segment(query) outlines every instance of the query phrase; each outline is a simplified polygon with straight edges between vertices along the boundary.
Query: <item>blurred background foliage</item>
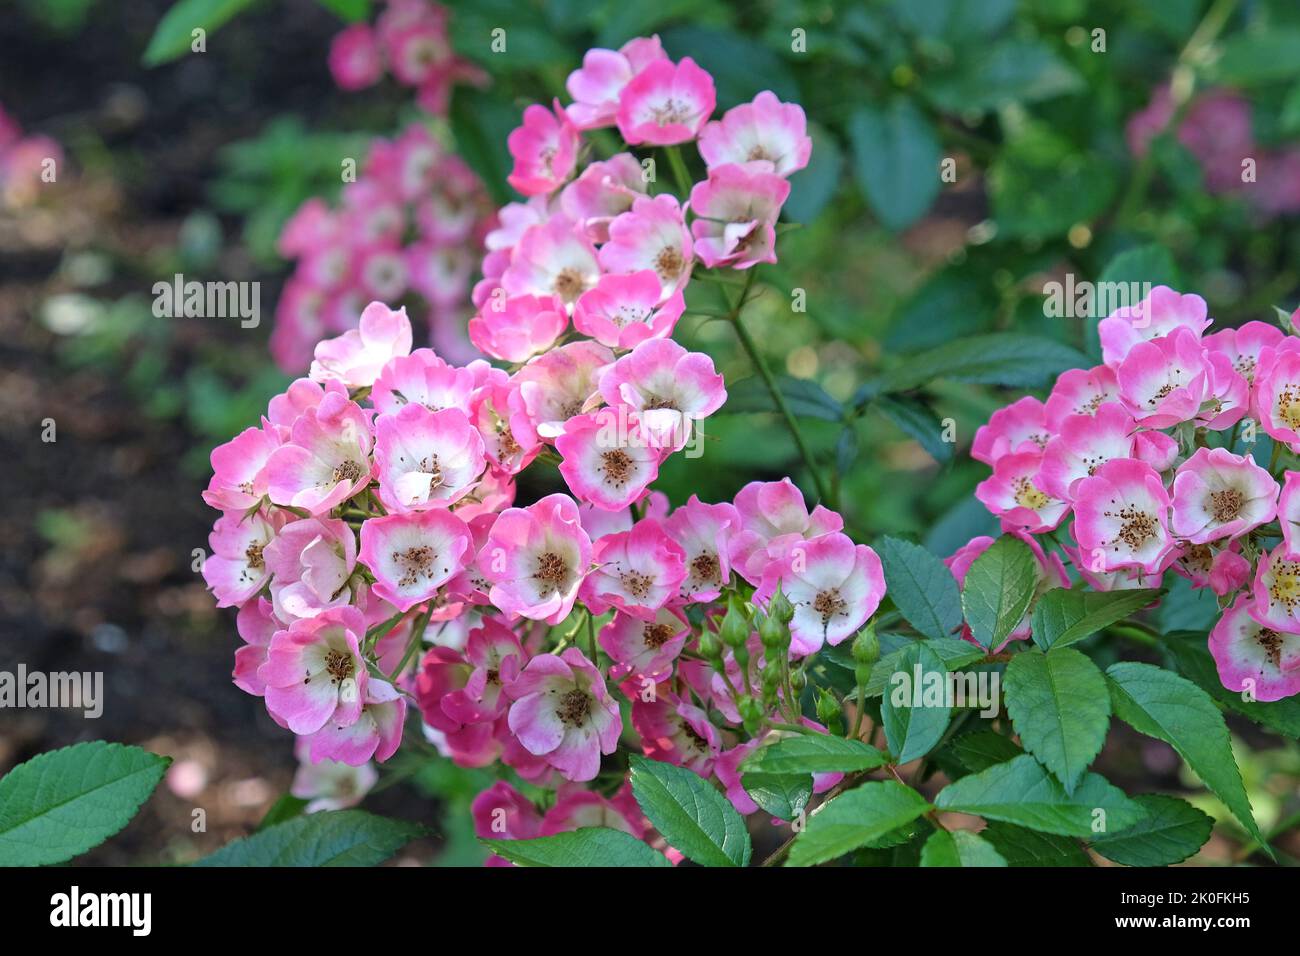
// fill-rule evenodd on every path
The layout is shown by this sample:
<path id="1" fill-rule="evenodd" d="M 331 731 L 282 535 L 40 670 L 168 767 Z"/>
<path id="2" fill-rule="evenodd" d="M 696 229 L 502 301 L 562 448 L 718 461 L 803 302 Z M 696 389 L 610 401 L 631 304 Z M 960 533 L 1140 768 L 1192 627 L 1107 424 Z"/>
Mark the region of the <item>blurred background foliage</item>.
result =
<path id="1" fill-rule="evenodd" d="M 757 0 L 451 0 L 452 43 L 490 76 L 485 87 L 458 86 L 446 121 L 428 119 L 392 84 L 350 95 L 334 89 L 325 61 L 330 37 L 346 22 L 374 14 L 367 0 L 163 0 L 122 5 L 96 0 L 10 0 L 0 37 L 19 56 L 1 57 L 0 101 L 24 123 L 64 142 L 79 183 L 0 231 L 0 260 L 14 313 L 38 325 L 50 383 L 90 373 L 107 379 L 122 410 L 173 430 L 176 474 L 165 493 L 198 497 L 212 446 L 255 421 L 268 396 L 287 382 L 265 351 L 276 294 L 288 268 L 273 249 L 281 224 L 306 197 L 337 194 L 339 161 L 415 118 L 438 124 L 500 203 L 511 200 L 505 139 L 526 104 L 564 96 L 564 80 L 586 49 L 658 32 L 670 57 L 692 56 L 716 78 L 719 113 L 767 88 L 805 108 L 815 145 L 810 166 L 794 176 L 775 266 L 761 269 L 762 294 L 745 315 L 827 474 L 850 531 L 862 541 L 886 534 L 914 537 L 943 556 L 995 524 L 971 494 L 987 470 L 964 454 L 975 430 L 998 405 L 1099 354 L 1089 320 L 1045 316 L 1044 284 L 1065 278 L 1161 281 L 1205 296 L 1219 325 L 1262 319 L 1297 306 L 1300 218 L 1261 212 L 1248 189 L 1283 188 L 1267 181 L 1228 195 L 1207 191 L 1200 165 L 1168 122 L 1141 159 L 1131 154 L 1125 124 L 1172 81 L 1183 93 L 1228 88 L 1249 99 L 1253 135 L 1262 148 L 1279 148 L 1300 137 L 1300 7 L 1291 0 Z M 811 498 L 814 486 L 726 323 L 693 317 L 679 325 L 680 340 L 715 357 L 732 397 L 707 425 L 703 458 L 673 457 L 657 485 L 674 501 L 728 498 L 747 481 L 792 475 Z M 147 289 L 174 273 L 263 281 L 261 329 L 152 318 Z M 1295 748 L 1242 760 L 1275 823 L 1294 811 Z M 474 776 L 428 760 L 403 772 L 464 814 Z M 61 516 L 81 514 L 76 500 L 35 500 L 29 513 L 45 515 L 29 557 L 42 555 Z M 186 581 L 184 621 L 211 636 L 230 631 Z M 182 558 L 204 539 L 202 506 L 171 544 Z M 1167 628 L 1196 626 L 1194 603 L 1166 601 Z M 449 860 L 480 855 L 463 826 L 448 836 Z M 187 25 L 208 24 L 208 53 L 189 55 Z M 708 309 L 718 290 L 700 281 L 690 287 L 691 306 Z M 507 51 L 492 53 L 491 31 L 506 29 Z M 1164 772 L 1153 764 L 1132 771 L 1147 780 Z M 230 687 L 233 706 L 254 710 Z"/>

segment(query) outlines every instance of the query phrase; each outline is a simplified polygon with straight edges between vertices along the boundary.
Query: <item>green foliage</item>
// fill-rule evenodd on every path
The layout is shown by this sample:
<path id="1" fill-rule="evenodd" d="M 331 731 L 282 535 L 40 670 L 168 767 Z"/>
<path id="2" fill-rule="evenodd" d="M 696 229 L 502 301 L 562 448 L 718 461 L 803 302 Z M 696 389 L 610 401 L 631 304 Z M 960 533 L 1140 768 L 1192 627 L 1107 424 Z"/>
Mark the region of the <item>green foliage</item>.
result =
<path id="1" fill-rule="evenodd" d="M 934 704 L 925 696 L 931 679 L 936 681 L 941 691 L 946 692 L 947 671 L 941 659 L 923 642 L 916 642 L 903 649 L 897 659 L 895 673 L 906 678 L 898 688 L 893 686 L 883 694 L 881 708 L 886 738 L 895 762 L 901 764 L 925 755 L 937 744 L 947 727 L 951 716 L 951 708 L 945 703 Z"/>
<path id="2" fill-rule="evenodd" d="M 641 841 L 623 831 L 602 827 L 587 827 L 575 831 L 529 840 L 508 840 L 482 839 L 483 843 L 498 855 L 518 865 L 549 867 L 670 867 L 668 859 Z"/>
<path id="3" fill-rule="evenodd" d="M 631 761 L 633 794 L 647 818 L 671 845 L 696 862 L 708 866 L 747 866 L 753 849 L 742 817 L 719 791 L 693 771 L 659 761 L 633 756 Z"/>
<path id="4" fill-rule="evenodd" d="M 423 825 L 382 817 L 360 810 L 351 809 L 301 815 L 259 830 L 250 836 L 236 840 L 194 864 L 203 867 L 365 867 L 381 864 L 408 843 L 426 833 Z"/>
<path id="5" fill-rule="evenodd" d="M 925 867 L 1007 867 L 1007 861 L 992 845 L 976 834 L 966 831 L 951 831 L 940 830 L 931 835 L 922 849 L 921 865 Z"/>
<path id="6" fill-rule="evenodd" d="M 1035 606 L 1032 619 L 1032 639 L 1042 649 L 1062 648 L 1079 641 L 1153 603 L 1163 592 L 1157 589 L 1139 589 L 1099 592 L 1077 589 L 1054 588 L 1044 593 Z"/>
<path id="7" fill-rule="evenodd" d="M 1037 561 L 1027 545 L 1015 536 L 1003 535 L 976 558 L 967 571 L 961 595 L 963 611 L 974 638 L 982 646 L 989 649 L 997 648 L 1019 624 L 1028 611 L 1036 589 L 1040 572 Z"/>
<path id="8" fill-rule="evenodd" d="M 809 818 L 807 826 L 794 841 L 788 860 L 789 866 L 811 866 L 836 858 L 860 847 L 871 845 L 926 813 L 931 807 L 917 792 L 894 781 L 877 781 L 866 783 L 831 800 Z"/>
<path id="9" fill-rule="evenodd" d="M 1207 694 L 1187 679 L 1152 665 L 1135 662 L 1120 662 L 1108 668 L 1106 675 L 1115 714 L 1139 732 L 1164 741 L 1174 747 L 1190 767 L 1223 802 L 1252 837 L 1262 844 L 1264 839 L 1257 825 L 1232 751 L 1230 738 L 1221 713 Z"/>
<path id="10" fill-rule="evenodd" d="M 1181 862 L 1191 856 L 1209 839 L 1213 824 L 1213 819 L 1180 798 L 1162 795 L 1140 795 L 1133 799 L 1146 810 L 1146 817 L 1129 828 L 1101 835 L 1091 841 L 1091 847 L 1108 859 L 1129 866 L 1166 866 Z"/>
<path id="11" fill-rule="evenodd" d="M 883 766 L 887 759 L 878 749 L 860 741 L 819 734 L 795 734 L 783 738 L 772 744 L 761 747 L 748 756 L 741 766 L 743 771 L 768 774 L 802 774 L 867 771 Z"/>
<path id="12" fill-rule="evenodd" d="M 38 866 L 64 862 L 104 842 L 128 824 L 159 783 L 171 760 L 138 748 L 100 741 L 91 741 L 44 753 L 14 768 L 0 780 L 0 866 Z"/>
<path id="13" fill-rule="evenodd" d="M 960 627 L 963 621 L 960 595 L 955 578 L 941 560 L 924 548 L 906 541 L 884 536 L 876 542 L 876 548 L 881 558 L 888 594 L 904 617 L 923 635 L 933 638 L 946 638 Z"/>
<path id="14" fill-rule="evenodd" d="M 1072 648 L 1058 646 L 1045 653 L 1035 650 L 1018 654 L 1010 662 L 1005 673 L 1006 706 L 1016 732 L 1024 745 L 1062 784 L 1067 794 L 1072 794 L 1087 767 L 1100 751 L 1109 727 L 1110 708 L 1105 678 L 1088 657 Z"/>
<path id="15" fill-rule="evenodd" d="M 1069 794 L 1032 756 L 1022 755 L 951 783 L 938 794 L 933 803 L 941 810 L 962 812 L 1062 836 L 1087 837 L 1097 832 L 1110 832 L 1133 825 L 1146 815 L 1142 807 L 1096 773 L 1086 773 L 1073 793 Z"/>

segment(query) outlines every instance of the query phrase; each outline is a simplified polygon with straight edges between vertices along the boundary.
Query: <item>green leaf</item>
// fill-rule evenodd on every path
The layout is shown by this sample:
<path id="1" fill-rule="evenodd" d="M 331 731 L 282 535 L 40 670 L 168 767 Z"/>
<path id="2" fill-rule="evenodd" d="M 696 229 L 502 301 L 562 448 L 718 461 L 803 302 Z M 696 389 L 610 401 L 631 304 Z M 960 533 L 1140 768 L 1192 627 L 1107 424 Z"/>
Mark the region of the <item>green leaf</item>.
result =
<path id="1" fill-rule="evenodd" d="M 1087 773 L 1072 795 L 1067 794 L 1058 782 L 1031 756 L 1026 754 L 949 784 L 935 798 L 935 806 L 942 810 L 968 813 L 1063 836 L 1088 837 L 1094 835 L 1094 825 L 1100 822 L 1107 832 L 1133 825 L 1144 816 L 1143 808 L 1096 773 Z M 1104 811 L 1104 816 L 1096 816 L 1097 811 Z"/>
<path id="2" fill-rule="evenodd" d="M 993 845 L 1012 867 L 1090 867 L 1094 863 L 1076 839 L 1048 834 L 1005 823 L 993 821 L 979 835 Z"/>
<path id="3" fill-rule="evenodd" d="M 1212 818 L 1186 801 L 1172 796 L 1147 794 L 1133 798 L 1147 810 L 1147 817 L 1129 828 L 1106 834 L 1091 841 L 1092 848 L 1108 859 L 1129 866 L 1167 866 L 1183 861 L 1197 852 L 1210 838 L 1214 822 Z"/>
<path id="4" fill-rule="evenodd" d="M 759 748 L 747 757 L 741 766 L 742 771 L 775 774 L 806 774 L 830 772 L 855 772 L 875 769 L 884 765 L 888 759 L 880 750 L 864 742 L 823 734 L 795 734 Z"/>
<path id="5" fill-rule="evenodd" d="M 922 849 L 921 862 L 922 867 L 1008 867 L 1007 861 L 993 846 L 974 833 L 962 830 L 953 831 L 937 830 L 927 841 Z"/>
<path id="6" fill-rule="evenodd" d="M 1032 636 L 1034 643 L 1044 650 L 1073 644 L 1153 603 L 1164 593 L 1161 589 L 1140 589 L 1099 592 L 1061 588 L 1053 588 L 1042 595 L 1035 607 L 1032 619 Z"/>
<path id="7" fill-rule="evenodd" d="M 921 546 L 897 538 L 883 537 L 876 545 L 882 564 L 888 594 L 904 618 L 923 635 L 932 638 L 946 638 L 959 628 L 963 622 L 959 590 L 955 578 L 939 558 Z"/>
<path id="8" fill-rule="evenodd" d="M 425 834 L 425 828 L 415 823 L 378 816 L 361 810 L 351 809 L 299 816 L 236 840 L 197 862 L 196 867 L 343 867 L 374 866 L 383 862 L 412 840 Z"/>
<path id="9" fill-rule="evenodd" d="M 975 56 L 961 60 L 954 69 L 927 79 L 925 94 L 944 111 L 956 113 L 995 109 L 1011 103 L 1040 101 L 1079 90 L 1083 85 L 1081 77 L 1043 42 L 1036 40 L 1007 39 L 986 48 Z"/>
<path id="10" fill-rule="evenodd" d="M 1088 365 L 1088 359 L 1075 349 L 1054 340 L 1016 333 L 991 333 L 957 339 L 911 357 L 902 364 L 862 386 L 855 395 L 853 404 L 859 407 L 879 394 L 916 389 L 938 379 L 1029 388 L 1044 384 L 1066 369 Z"/>
<path id="11" fill-rule="evenodd" d="M 156 28 L 143 56 L 144 66 L 153 67 L 177 58 L 190 51 L 193 40 L 192 30 L 201 29 L 210 34 L 238 14 L 252 5 L 255 0 L 177 0 L 163 16 Z"/>
<path id="12" fill-rule="evenodd" d="M 91 741 L 43 753 L 15 767 L 0 780 L 0 866 L 36 866 L 63 862 L 95 847 L 125 827 L 154 790 L 172 760 L 135 747 L 101 741 Z"/>
<path id="13" fill-rule="evenodd" d="M 530 840 L 511 840 L 481 839 L 483 843 L 499 856 L 521 866 L 559 867 L 668 867 L 672 865 L 664 855 L 624 831 L 603 827 L 587 827 L 578 830 Z"/>
<path id="14" fill-rule="evenodd" d="M 156 786 L 172 760 L 138 748 L 92 740 L 37 755 L 10 770 L 0 781 L 0 866 L 43 866 L 67 860 L 97 846 L 128 824 Z"/>
<path id="15" fill-rule="evenodd" d="M 1266 30 L 1239 33 L 1223 42 L 1221 55 L 1216 65 L 1219 81 L 1235 86 L 1251 87 L 1300 77 L 1300 29 L 1274 26 Z"/>
<path id="16" fill-rule="evenodd" d="M 812 793 L 812 779 L 811 774 L 786 773 L 747 772 L 742 775 L 742 785 L 751 798 L 762 810 L 782 820 L 791 821 L 806 809 Z"/>
<path id="17" fill-rule="evenodd" d="M 871 675 L 864 689 L 864 695 L 869 698 L 882 695 L 888 688 L 893 674 L 899 670 L 901 658 L 909 646 L 922 643 L 941 660 L 946 671 L 954 671 L 974 662 L 984 659 L 986 655 L 984 651 L 967 642 L 954 639 L 932 639 L 924 641 L 914 641 L 884 656 L 873 666 Z"/>
<path id="18" fill-rule="evenodd" d="M 807 866 L 819 864 L 881 839 L 929 811 L 930 806 L 920 794 L 898 782 L 888 780 L 868 782 L 829 801 L 812 814 L 804 831 L 799 834 L 791 849 L 787 866 Z"/>
<path id="19" fill-rule="evenodd" d="M 742 817 L 721 793 L 697 774 L 684 768 L 634 755 L 631 759 L 631 778 L 633 793 L 644 814 L 669 844 L 697 863 L 707 866 L 747 866 L 751 855 L 751 843 Z"/>
<path id="20" fill-rule="evenodd" d="M 1222 715 L 1209 696 L 1193 683 L 1169 671 L 1146 663 L 1120 661 L 1106 671 L 1115 714 L 1139 732 L 1169 743 L 1260 844 L 1267 845 L 1256 823 L 1231 747 L 1230 736 Z"/>
<path id="21" fill-rule="evenodd" d="M 883 695 L 881 709 L 886 739 L 897 764 L 902 764 L 926 755 L 940 740 L 949 723 L 952 712 L 947 700 L 948 672 L 940 658 L 923 642 L 916 642 L 903 649 L 896 666 L 896 673 L 907 675 L 907 680 L 893 686 Z M 938 675 L 942 703 L 927 703 L 932 675 Z M 921 673 L 921 684 L 917 683 L 917 667 Z M 915 704 L 918 695 L 923 703 Z"/>
<path id="22" fill-rule="evenodd" d="M 841 421 L 844 416 L 844 407 L 814 381 L 782 375 L 775 375 L 777 387 L 793 415 L 803 418 L 813 418 L 831 421 Z M 722 410 L 726 413 L 775 413 L 779 411 L 765 382 L 758 376 L 751 376 L 728 386 L 727 401 Z"/>
<path id="23" fill-rule="evenodd" d="M 948 746 L 961 764 L 970 772 L 975 773 L 981 772 L 996 764 L 1006 762 L 1024 753 L 1021 747 L 1007 737 L 992 730 L 979 730 L 956 737 Z"/>
<path id="24" fill-rule="evenodd" d="M 1034 597 L 1040 574 L 1038 563 L 1029 547 L 1020 538 L 1004 534 L 975 559 L 966 574 L 961 594 L 963 611 L 976 641 L 987 649 L 997 648 L 1024 618 Z"/>
<path id="25" fill-rule="evenodd" d="M 1109 729 L 1110 703 L 1104 676 L 1087 656 L 1072 648 L 1054 648 L 1046 654 L 1036 649 L 1018 654 L 1008 664 L 1004 677 L 1007 710 L 1023 745 L 1062 782 L 1067 793 L 1072 793 L 1085 770 L 1100 751 Z"/>
<path id="26" fill-rule="evenodd" d="M 1272 729 L 1292 739 L 1300 738 L 1300 696 L 1272 702 L 1244 701 L 1241 694 L 1224 688 L 1218 677 L 1216 666 L 1206 647 L 1206 636 L 1202 633 L 1192 634 L 1167 634 L 1164 646 L 1170 653 L 1180 673 L 1193 682 L 1222 705 L 1265 727 Z"/>
<path id="27" fill-rule="evenodd" d="M 861 104 L 848 119 L 847 132 L 852 145 L 854 174 L 869 204 L 883 225 L 895 232 L 911 225 L 927 212 L 940 190 L 940 146 L 931 122 L 909 99 L 897 97 L 884 109 Z"/>
<path id="28" fill-rule="evenodd" d="M 900 396 L 880 396 L 871 404 L 907 435 L 916 440 L 939 464 L 951 460 L 953 453 L 953 443 L 943 440 L 944 427 L 932 410 L 921 402 Z"/>

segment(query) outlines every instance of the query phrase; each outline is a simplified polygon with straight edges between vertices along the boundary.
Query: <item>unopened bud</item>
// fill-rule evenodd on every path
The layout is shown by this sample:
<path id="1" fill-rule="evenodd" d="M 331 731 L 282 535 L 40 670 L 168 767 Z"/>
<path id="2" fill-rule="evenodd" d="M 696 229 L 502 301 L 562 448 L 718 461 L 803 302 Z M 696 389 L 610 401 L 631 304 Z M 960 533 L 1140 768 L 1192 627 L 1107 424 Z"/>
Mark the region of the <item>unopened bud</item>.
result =
<path id="1" fill-rule="evenodd" d="M 854 661 L 861 665 L 872 665 L 880 658 L 880 645 L 873 625 L 869 625 L 856 636 L 852 644 L 851 651 Z"/>

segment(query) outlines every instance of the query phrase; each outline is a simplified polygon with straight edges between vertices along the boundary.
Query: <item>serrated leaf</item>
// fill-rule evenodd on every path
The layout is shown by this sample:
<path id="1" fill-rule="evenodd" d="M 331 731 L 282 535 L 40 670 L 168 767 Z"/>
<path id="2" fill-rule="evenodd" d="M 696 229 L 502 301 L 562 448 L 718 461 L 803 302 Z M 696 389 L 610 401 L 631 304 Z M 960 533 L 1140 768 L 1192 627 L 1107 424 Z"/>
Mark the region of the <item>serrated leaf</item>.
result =
<path id="1" fill-rule="evenodd" d="M 742 771 L 775 774 L 806 774 L 830 772 L 856 772 L 874 769 L 886 764 L 886 755 L 876 748 L 863 742 L 824 734 L 796 734 L 759 748 L 747 757 L 741 766 Z"/>
<path id="2" fill-rule="evenodd" d="M 1121 662 L 1111 666 L 1106 673 L 1115 714 L 1139 732 L 1169 743 L 1242 824 L 1248 833 L 1268 849 L 1256 822 L 1231 747 L 1230 736 L 1222 715 L 1209 696 L 1197 686 L 1179 675 L 1147 663 Z"/>
<path id="3" fill-rule="evenodd" d="M 1168 866 L 1182 861 L 1193 855 L 1209 840 L 1213 827 L 1213 819 L 1186 801 L 1172 796 L 1148 794 L 1133 797 L 1147 812 L 1147 817 L 1131 827 L 1104 835 L 1091 841 L 1092 848 L 1108 859 L 1129 866 Z"/>
<path id="4" fill-rule="evenodd" d="M 1100 751 L 1109 729 L 1110 701 L 1105 678 L 1089 658 L 1073 648 L 1057 647 L 1044 654 L 1036 649 L 1015 655 L 1007 666 L 1003 680 L 1007 711 L 1024 747 L 1055 775 L 1068 793 L 1072 793 L 1087 767 Z"/>
<path id="5" fill-rule="evenodd" d="M 374 866 L 383 862 L 412 840 L 425 834 L 425 828 L 415 823 L 378 816 L 361 810 L 351 809 L 299 816 L 236 840 L 197 862 L 198 867 L 355 867 Z"/>
<path id="6" fill-rule="evenodd" d="M 948 699 L 948 672 L 939 658 L 924 642 L 917 642 L 903 649 L 897 664 L 897 673 L 907 675 L 907 681 L 900 681 L 883 695 L 881 706 L 883 724 L 888 745 L 896 763 L 902 764 L 926 755 L 940 740 L 950 721 L 952 709 Z M 942 699 L 937 705 L 929 700 L 933 679 L 936 674 Z"/>
<path id="7" fill-rule="evenodd" d="M 1032 756 L 1026 754 L 949 784 L 935 799 L 935 806 L 943 810 L 967 813 L 1064 836 L 1089 837 L 1095 835 L 1094 827 L 1099 820 L 1104 822 L 1106 832 L 1131 826 L 1143 817 L 1143 808 L 1096 773 L 1087 773 L 1071 796 Z M 1097 816 L 1097 811 L 1104 811 L 1104 817 Z"/>
<path id="8" fill-rule="evenodd" d="M 1044 650 L 1073 644 L 1147 606 L 1160 597 L 1163 591 L 1159 589 L 1139 589 L 1099 592 L 1061 588 L 1053 588 L 1042 595 L 1035 606 L 1031 624 L 1033 641 Z"/>
<path id="9" fill-rule="evenodd" d="M 788 866 L 810 866 L 830 860 L 881 839 L 929 811 L 930 805 L 919 793 L 897 782 L 891 780 L 868 782 L 829 801 L 810 816 L 806 827 L 795 840 L 787 862 Z"/>
<path id="10" fill-rule="evenodd" d="M 741 777 L 742 786 L 756 805 L 764 811 L 782 820 L 792 821 L 805 810 L 812 794 L 812 774 L 751 772 L 745 772 Z"/>
<path id="11" fill-rule="evenodd" d="M 624 831 L 603 827 L 585 827 L 578 830 L 530 840 L 511 840 L 481 839 L 482 843 L 498 855 L 520 866 L 553 867 L 668 867 L 672 865 L 664 855 Z"/>
<path id="12" fill-rule="evenodd" d="M 190 51 L 193 40 L 193 30 L 202 29 L 209 35 L 252 4 L 255 0 L 178 0 L 167 11 L 160 20 L 143 55 L 143 62 L 146 66 L 153 67 L 177 58 Z"/>
<path id="13" fill-rule="evenodd" d="M 64 862 L 100 844 L 127 825 L 158 784 L 171 760 L 139 748 L 101 741 L 91 741 L 41 754 L 13 768 L 0 782 L 0 866 L 35 866 Z"/>
<path id="14" fill-rule="evenodd" d="M 952 831 L 938 830 L 926 841 L 921 854 L 921 867 L 1008 867 L 1007 861 L 993 846 L 974 833 L 962 830 Z"/>
<path id="15" fill-rule="evenodd" d="M 982 646 L 991 650 L 997 648 L 1024 618 L 1034 597 L 1040 574 L 1038 562 L 1027 545 L 1014 535 L 1003 535 L 978 556 L 967 571 L 961 593 L 963 611 L 974 638 Z"/>
<path id="16" fill-rule="evenodd" d="M 697 774 L 685 768 L 635 755 L 631 759 L 631 778 L 633 793 L 646 817 L 670 845 L 697 863 L 707 866 L 748 866 L 752 850 L 750 839 L 742 817 L 721 793 Z"/>
<path id="17" fill-rule="evenodd" d="M 1092 861 L 1078 841 L 1071 838 L 1042 833 L 1010 824 L 993 821 L 979 835 L 995 847 L 1011 867 L 1092 867 Z"/>
<path id="18" fill-rule="evenodd" d="M 884 109 L 862 103 L 848 119 L 847 130 L 852 147 L 852 164 L 857 181 L 874 213 L 886 228 L 897 231 L 911 225 L 925 214 L 940 191 L 940 145 L 930 120 L 908 98 L 896 97 Z"/>
<path id="19" fill-rule="evenodd" d="M 904 618 L 923 635 L 932 638 L 948 638 L 962 623 L 961 600 L 956 580 L 940 559 L 923 547 L 901 539 L 885 537 L 877 542 L 876 548 L 881 560 L 888 594 Z"/>

